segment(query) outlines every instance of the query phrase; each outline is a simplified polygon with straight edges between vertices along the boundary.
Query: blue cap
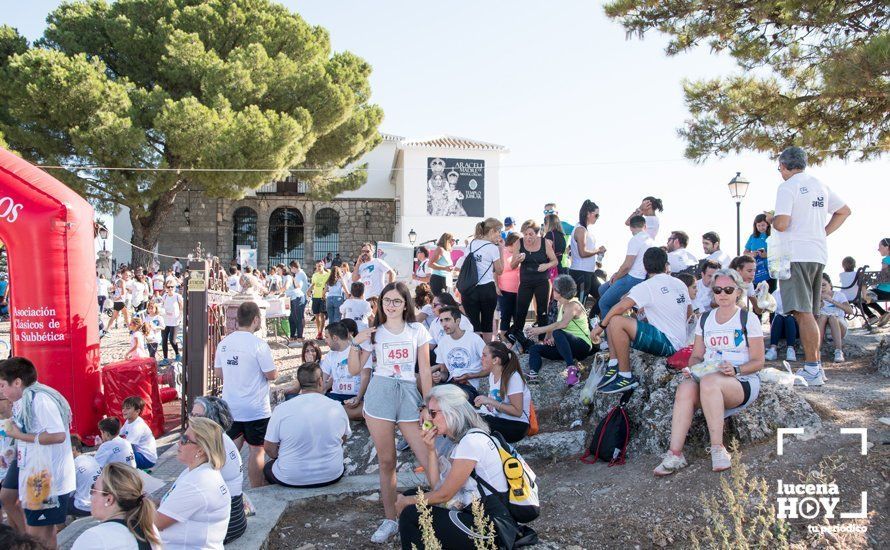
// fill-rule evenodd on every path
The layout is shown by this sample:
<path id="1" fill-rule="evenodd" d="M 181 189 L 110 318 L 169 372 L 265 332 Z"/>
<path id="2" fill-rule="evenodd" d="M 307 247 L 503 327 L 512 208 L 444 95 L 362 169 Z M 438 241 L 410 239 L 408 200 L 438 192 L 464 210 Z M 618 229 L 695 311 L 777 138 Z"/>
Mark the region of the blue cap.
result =
<path id="1" fill-rule="evenodd" d="M 511 226 L 515 225 L 514 221 L 512 217 L 506 217 L 504 220 L 504 225 L 507 226 Z"/>

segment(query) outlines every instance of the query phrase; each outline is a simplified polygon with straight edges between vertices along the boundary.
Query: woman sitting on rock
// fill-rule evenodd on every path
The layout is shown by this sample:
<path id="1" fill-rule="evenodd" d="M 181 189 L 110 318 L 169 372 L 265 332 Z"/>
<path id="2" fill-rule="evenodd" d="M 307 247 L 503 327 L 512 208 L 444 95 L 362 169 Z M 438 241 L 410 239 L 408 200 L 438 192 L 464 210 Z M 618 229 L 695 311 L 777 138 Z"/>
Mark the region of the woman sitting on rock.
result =
<path id="1" fill-rule="evenodd" d="M 718 370 L 702 377 L 699 382 L 689 379 L 683 381 L 677 388 L 673 412 L 670 447 L 662 462 L 654 471 L 655 476 L 667 476 L 686 466 L 687 462 L 682 452 L 696 407 L 703 410 L 710 437 L 710 450 L 713 471 L 721 471 L 731 468 L 731 458 L 723 444 L 724 419 L 744 409 L 757 398 L 760 387 L 759 371 L 764 367 L 764 343 L 760 319 L 755 315 L 744 312 L 737 306 L 743 283 L 738 273 L 731 269 L 721 269 L 714 274 L 711 288 L 717 307 L 705 315 L 696 328 L 695 342 L 689 362 L 690 367 L 706 361 L 715 364 Z M 684 369 L 684 377 L 690 377 L 689 371 Z M 743 328 L 743 316 L 746 320 Z"/>

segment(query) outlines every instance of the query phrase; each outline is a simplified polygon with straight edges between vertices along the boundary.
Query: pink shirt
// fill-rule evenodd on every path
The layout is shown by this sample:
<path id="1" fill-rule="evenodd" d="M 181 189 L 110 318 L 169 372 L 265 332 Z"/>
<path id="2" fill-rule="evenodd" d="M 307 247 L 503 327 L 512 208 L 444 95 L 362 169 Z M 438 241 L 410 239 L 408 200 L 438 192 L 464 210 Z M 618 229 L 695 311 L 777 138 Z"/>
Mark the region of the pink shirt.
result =
<path id="1" fill-rule="evenodd" d="M 503 259 L 503 270 L 498 280 L 500 290 L 504 292 L 517 293 L 519 285 L 519 275 L 521 264 L 515 269 L 510 269 L 510 263 L 512 259 L 512 255 L 505 255 Z"/>

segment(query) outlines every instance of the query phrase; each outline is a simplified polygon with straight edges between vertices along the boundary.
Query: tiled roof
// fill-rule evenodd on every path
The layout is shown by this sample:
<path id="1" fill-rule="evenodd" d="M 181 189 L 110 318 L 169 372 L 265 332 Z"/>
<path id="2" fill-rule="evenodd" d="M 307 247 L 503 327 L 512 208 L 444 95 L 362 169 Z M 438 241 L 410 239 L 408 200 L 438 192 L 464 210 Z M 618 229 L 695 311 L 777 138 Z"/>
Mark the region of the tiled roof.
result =
<path id="1" fill-rule="evenodd" d="M 406 137 L 380 132 L 380 134 L 384 141 L 392 141 L 401 142 L 406 139 L 404 138 Z"/>
<path id="2" fill-rule="evenodd" d="M 507 147 L 500 145 L 461 137 L 446 135 L 441 135 L 432 138 L 416 140 L 405 140 L 400 143 L 402 148 L 435 148 L 466 149 L 496 151 L 507 152 Z"/>

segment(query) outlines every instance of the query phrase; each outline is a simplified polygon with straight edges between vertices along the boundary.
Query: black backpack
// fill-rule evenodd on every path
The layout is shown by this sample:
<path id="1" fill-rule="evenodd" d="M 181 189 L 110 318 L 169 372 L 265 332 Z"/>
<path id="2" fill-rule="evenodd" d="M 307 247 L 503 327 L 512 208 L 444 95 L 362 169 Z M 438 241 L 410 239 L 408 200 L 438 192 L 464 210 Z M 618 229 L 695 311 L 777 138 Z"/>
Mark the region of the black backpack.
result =
<path id="1" fill-rule="evenodd" d="M 475 257 L 475 253 L 487 246 L 492 245 L 492 243 L 485 243 L 474 251 L 468 247 L 466 256 L 459 272 L 456 284 L 457 290 L 463 295 L 467 293 L 478 285 L 481 277 L 478 273 Z M 482 275 L 483 276 L 489 272 L 493 266 L 493 262 L 489 267 Z"/>
<path id="2" fill-rule="evenodd" d="M 748 317 L 749 313 L 747 309 L 741 308 L 740 311 L 740 323 L 742 332 L 744 336 L 745 340 L 746 348 L 749 344 L 747 326 Z M 702 314 L 699 323 L 703 334 L 705 325 L 711 311 L 709 311 Z"/>
<path id="3" fill-rule="evenodd" d="M 625 407 L 633 393 L 633 389 L 623 394 L 618 405 L 612 408 L 598 425 L 595 430 L 587 451 L 581 458 L 582 462 L 592 464 L 600 460 L 608 462 L 609 466 L 625 464 L 626 450 L 630 434 L 629 419 Z"/>

